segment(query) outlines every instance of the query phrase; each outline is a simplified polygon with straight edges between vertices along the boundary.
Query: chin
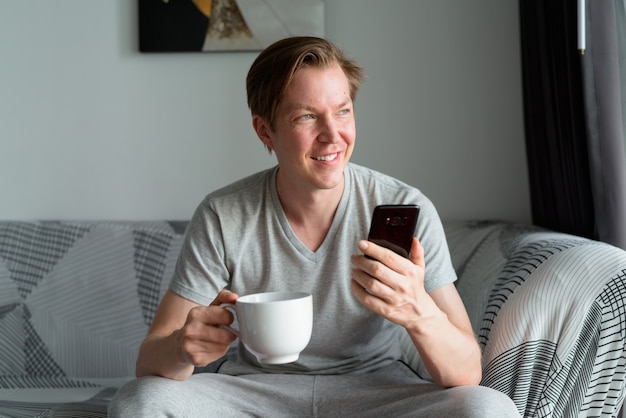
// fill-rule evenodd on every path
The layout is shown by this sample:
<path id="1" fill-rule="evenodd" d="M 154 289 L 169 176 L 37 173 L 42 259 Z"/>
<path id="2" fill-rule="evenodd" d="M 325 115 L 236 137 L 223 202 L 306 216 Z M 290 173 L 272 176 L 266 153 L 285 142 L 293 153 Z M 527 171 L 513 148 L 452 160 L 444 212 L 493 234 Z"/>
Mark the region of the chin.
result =
<path id="1" fill-rule="evenodd" d="M 319 189 L 329 190 L 334 189 L 338 187 L 343 187 L 343 171 L 341 174 L 336 176 L 321 178 L 323 179 L 318 179 L 317 184 Z"/>

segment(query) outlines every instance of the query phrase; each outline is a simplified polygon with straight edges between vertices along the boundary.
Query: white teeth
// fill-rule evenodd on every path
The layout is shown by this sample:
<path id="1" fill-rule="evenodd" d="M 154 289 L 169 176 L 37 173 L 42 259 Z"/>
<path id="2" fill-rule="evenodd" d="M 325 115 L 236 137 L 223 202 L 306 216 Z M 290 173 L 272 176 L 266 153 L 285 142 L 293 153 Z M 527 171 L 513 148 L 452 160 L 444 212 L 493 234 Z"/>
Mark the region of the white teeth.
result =
<path id="1" fill-rule="evenodd" d="M 330 161 L 334 160 L 337 156 L 337 153 L 326 156 L 314 157 L 312 158 L 318 161 Z"/>

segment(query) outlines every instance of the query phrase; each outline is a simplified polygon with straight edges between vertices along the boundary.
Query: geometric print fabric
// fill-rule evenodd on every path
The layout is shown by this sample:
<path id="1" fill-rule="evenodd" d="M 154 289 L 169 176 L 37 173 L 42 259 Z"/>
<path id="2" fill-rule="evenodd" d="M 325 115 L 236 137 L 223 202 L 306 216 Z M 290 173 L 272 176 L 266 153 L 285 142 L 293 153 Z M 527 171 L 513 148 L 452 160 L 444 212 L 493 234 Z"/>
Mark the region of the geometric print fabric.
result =
<path id="1" fill-rule="evenodd" d="M 167 255 L 172 239 L 172 234 L 161 234 L 149 233 L 145 231 L 133 231 L 135 252 L 135 266 L 139 282 L 138 285 L 138 294 L 146 325 L 150 325 L 160 301 L 160 293 L 161 285 L 166 267 Z"/>
<path id="2" fill-rule="evenodd" d="M 502 239 L 510 234 L 502 232 L 500 240 L 507 245 L 502 245 L 503 253 L 507 260 L 496 280 L 494 280 L 488 303 L 489 308 L 484 314 L 478 338 L 480 344 L 484 347 L 496 317 L 501 307 L 515 291 L 517 287 L 522 285 L 533 273 L 544 262 L 557 253 L 580 244 L 585 240 L 575 239 L 533 239 L 530 243 L 519 242 L 511 246 L 517 249 L 507 254 L 511 244 L 510 239 Z"/>
<path id="3" fill-rule="evenodd" d="M 181 223 L 175 229 L 165 222 L 87 222 L 0 222 L 0 388 L 47 387 L 77 387 L 92 386 L 85 378 L 104 378 L 133 376 L 137 344 L 144 337 L 159 300 L 170 278 L 164 276 L 171 273 L 182 242 Z M 134 283 L 135 292 L 128 292 L 128 282 Z"/>
<path id="4" fill-rule="evenodd" d="M 7 222 L 0 225 L 0 259 L 4 261 L 6 266 L 11 273 L 11 277 L 16 283 L 21 296 L 26 297 L 44 276 L 48 273 L 71 246 L 89 229 L 85 226 L 75 225 L 65 225 L 58 222 L 43 222 L 37 223 L 15 222 Z"/>
<path id="5" fill-rule="evenodd" d="M 29 376 L 51 376 L 56 377 L 65 376 L 64 372 L 51 355 L 45 344 L 38 334 L 30 321 L 30 312 L 25 305 L 24 320 L 25 340 L 24 344 L 25 366 L 25 374 Z"/>
<path id="6" fill-rule="evenodd" d="M 625 352 L 625 319 L 626 290 L 623 278 L 626 273 L 625 252 L 605 244 L 570 235 L 555 233 L 529 225 L 517 225 L 488 221 L 475 222 L 451 222 L 444 225 L 458 280 L 456 284 L 483 349 L 483 384 L 508 394 L 515 402 L 521 415 L 525 417 L 584 416 L 615 416 L 624 398 Z"/>
<path id="7" fill-rule="evenodd" d="M 624 376 L 626 372 L 626 257 L 623 251 L 595 241 L 533 228 L 522 230 L 517 226 L 486 222 L 448 225 L 446 230 L 458 277 L 457 287 L 466 305 L 483 351 L 483 385 L 502 391 L 511 397 L 524 417 L 583 416 L 615 416 L 624 398 Z"/>

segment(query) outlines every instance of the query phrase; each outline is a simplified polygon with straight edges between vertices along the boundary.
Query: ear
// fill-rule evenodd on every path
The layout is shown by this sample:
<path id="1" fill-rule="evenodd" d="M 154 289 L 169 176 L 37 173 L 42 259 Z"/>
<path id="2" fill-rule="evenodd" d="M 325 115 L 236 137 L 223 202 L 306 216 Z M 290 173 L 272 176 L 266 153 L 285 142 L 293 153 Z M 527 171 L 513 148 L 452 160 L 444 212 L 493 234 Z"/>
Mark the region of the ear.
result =
<path id="1" fill-rule="evenodd" d="M 271 151 L 273 148 L 273 144 L 271 136 L 271 130 L 269 126 L 266 122 L 261 116 L 257 115 L 253 115 L 252 122 L 253 128 L 259 138 L 267 148 Z"/>

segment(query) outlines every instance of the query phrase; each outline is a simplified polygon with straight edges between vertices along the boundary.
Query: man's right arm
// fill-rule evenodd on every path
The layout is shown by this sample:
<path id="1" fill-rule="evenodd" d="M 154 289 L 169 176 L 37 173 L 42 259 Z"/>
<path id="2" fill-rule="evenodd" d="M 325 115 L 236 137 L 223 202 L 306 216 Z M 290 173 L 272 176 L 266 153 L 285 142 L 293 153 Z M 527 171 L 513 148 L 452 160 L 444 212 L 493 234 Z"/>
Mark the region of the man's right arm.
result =
<path id="1" fill-rule="evenodd" d="M 238 297 L 233 293 L 225 290 L 219 293 L 216 299 L 208 306 L 199 305 L 168 290 L 160 303 L 149 331 L 140 348 L 136 368 L 137 377 L 155 375 L 178 380 L 185 380 L 192 374 L 195 366 L 205 366 L 225 355 L 231 343 L 235 340 L 236 336 L 220 326 L 232 324 L 233 316 L 231 312 L 218 306 L 223 303 L 234 303 Z"/>

